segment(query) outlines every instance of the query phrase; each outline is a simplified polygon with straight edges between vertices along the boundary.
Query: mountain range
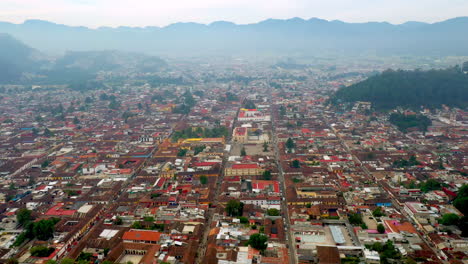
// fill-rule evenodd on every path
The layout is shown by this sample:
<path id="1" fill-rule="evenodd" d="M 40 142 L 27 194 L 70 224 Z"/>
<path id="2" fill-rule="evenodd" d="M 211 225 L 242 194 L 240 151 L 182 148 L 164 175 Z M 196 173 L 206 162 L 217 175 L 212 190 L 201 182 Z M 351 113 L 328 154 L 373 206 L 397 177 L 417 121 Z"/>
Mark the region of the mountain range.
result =
<path id="1" fill-rule="evenodd" d="M 240 25 L 224 21 L 214 22 L 208 25 L 195 23 L 177 23 L 164 27 L 119 27 L 115 28 L 103 27 L 95 29 L 62 25 L 40 20 L 28 20 L 21 24 L 0 22 L 0 33 L 8 33 L 26 44 L 47 53 L 58 54 L 66 51 L 115 50 L 173 56 L 234 55 L 317 55 L 332 54 L 355 55 L 371 54 L 378 55 L 416 55 L 433 56 L 468 55 L 468 35 L 465 31 L 468 27 L 468 17 L 459 17 L 436 23 L 410 22 L 396 25 L 385 22 L 349 23 L 336 20 L 331 21 L 315 18 L 307 20 L 295 18 L 285 20 L 271 19 L 252 24 Z"/>
<path id="2" fill-rule="evenodd" d="M 98 73 L 102 71 L 108 71 L 129 73 L 134 72 L 142 73 L 149 72 L 156 72 L 167 65 L 165 61 L 157 57 L 144 54 L 111 50 L 87 51 L 69 51 L 59 56 L 50 56 L 30 47 L 8 34 L 0 33 L 0 84 L 21 84 L 34 83 L 39 84 L 43 83 L 66 84 L 73 82 L 87 80 L 95 78 Z"/>

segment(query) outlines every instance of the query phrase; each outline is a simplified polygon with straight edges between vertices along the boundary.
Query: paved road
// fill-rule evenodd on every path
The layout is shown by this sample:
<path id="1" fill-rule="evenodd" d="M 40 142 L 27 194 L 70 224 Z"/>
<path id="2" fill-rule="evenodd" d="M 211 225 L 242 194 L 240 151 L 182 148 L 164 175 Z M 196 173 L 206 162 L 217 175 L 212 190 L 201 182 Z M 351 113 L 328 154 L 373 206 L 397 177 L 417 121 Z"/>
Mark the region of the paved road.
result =
<path id="1" fill-rule="evenodd" d="M 224 169 L 230 153 L 224 152 L 220 175 L 217 179 L 215 186 L 214 194 L 214 198 L 211 203 L 216 208 L 209 208 L 207 215 L 207 220 L 203 235 L 197 251 L 197 256 L 195 262 L 197 264 L 203 263 L 203 260 L 206 253 L 207 247 L 208 238 L 214 216 L 214 212 L 219 205 L 219 200 L 221 189 L 222 183 L 224 180 Z M 232 144 L 232 130 L 226 140 L 226 144 Z M 234 126 L 237 121 L 237 117 L 239 112 L 239 109 L 233 122 Z"/>
<path id="2" fill-rule="evenodd" d="M 274 120 L 275 115 L 273 107 L 271 107 L 272 132 L 273 136 L 272 144 L 273 144 L 275 155 L 275 159 L 277 164 L 278 170 L 278 176 L 279 180 L 282 184 L 281 185 L 281 191 L 283 195 L 283 199 L 281 201 L 281 211 L 285 221 L 284 220 L 285 233 L 286 231 L 287 244 L 289 248 L 289 263 L 292 264 L 298 263 L 298 260 L 293 235 L 291 231 L 291 224 L 289 215 L 287 202 L 286 195 L 286 183 L 280 157 L 280 153 L 278 147 L 278 143 L 276 131 L 276 123 L 275 118 Z M 272 102 L 271 99 L 270 97 L 270 102 Z"/>

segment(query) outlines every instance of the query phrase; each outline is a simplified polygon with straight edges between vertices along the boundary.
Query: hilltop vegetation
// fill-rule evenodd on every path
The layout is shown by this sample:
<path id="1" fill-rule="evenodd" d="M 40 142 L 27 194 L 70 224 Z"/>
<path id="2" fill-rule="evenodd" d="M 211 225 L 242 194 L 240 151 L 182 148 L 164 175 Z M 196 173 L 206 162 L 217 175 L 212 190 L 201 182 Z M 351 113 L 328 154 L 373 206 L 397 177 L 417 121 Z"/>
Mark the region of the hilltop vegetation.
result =
<path id="1" fill-rule="evenodd" d="M 406 115 L 398 113 L 392 113 L 389 118 L 389 121 L 393 124 L 397 126 L 399 130 L 403 132 L 407 132 L 408 129 L 413 128 L 417 128 L 421 131 L 427 131 L 427 128 L 432 124 L 431 120 L 427 117 L 423 115 Z"/>
<path id="2" fill-rule="evenodd" d="M 468 103 L 468 74 L 464 74 L 459 67 L 448 68 L 448 69 L 423 71 L 419 70 L 410 71 L 396 70 L 388 70 L 378 75 L 369 78 L 359 83 L 339 89 L 335 94 L 331 100 L 332 103 L 352 102 L 357 101 L 370 101 L 377 110 L 386 110 L 394 108 L 398 106 L 413 108 L 417 108 L 421 106 L 435 108 L 445 105 L 464 108 Z"/>

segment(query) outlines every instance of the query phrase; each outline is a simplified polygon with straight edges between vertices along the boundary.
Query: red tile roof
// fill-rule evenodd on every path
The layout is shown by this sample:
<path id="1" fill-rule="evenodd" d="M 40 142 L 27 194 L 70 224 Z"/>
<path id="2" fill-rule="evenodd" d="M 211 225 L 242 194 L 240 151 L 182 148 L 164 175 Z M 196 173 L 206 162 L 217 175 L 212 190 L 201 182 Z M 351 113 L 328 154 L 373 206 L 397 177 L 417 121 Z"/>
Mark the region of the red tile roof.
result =
<path id="1" fill-rule="evenodd" d="M 132 230 L 125 232 L 122 238 L 123 240 L 140 241 L 158 242 L 160 239 L 161 234 L 160 232 L 144 230 L 133 230 L 132 228 Z"/>
<path id="2" fill-rule="evenodd" d="M 258 164 L 233 164 L 232 167 L 232 169 L 254 169 L 258 168 Z"/>

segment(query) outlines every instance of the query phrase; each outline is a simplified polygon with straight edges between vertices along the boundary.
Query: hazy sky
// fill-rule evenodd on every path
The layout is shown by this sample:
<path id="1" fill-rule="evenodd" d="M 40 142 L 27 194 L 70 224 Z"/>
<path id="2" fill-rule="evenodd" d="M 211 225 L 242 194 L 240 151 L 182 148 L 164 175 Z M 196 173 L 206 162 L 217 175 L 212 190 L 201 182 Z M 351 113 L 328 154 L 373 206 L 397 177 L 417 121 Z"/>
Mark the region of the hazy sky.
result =
<path id="1" fill-rule="evenodd" d="M 177 22 L 193 22 L 208 23 L 220 20 L 231 21 L 240 24 L 252 23 L 269 18 L 283 18 L 300 17 L 306 19 L 316 17 L 331 20 L 337 19 L 350 22 L 385 21 L 397 24 L 409 21 L 416 21 L 435 22 L 459 16 L 468 16 L 468 0 L 0 0 L 0 21 L 6 21 L 20 23 L 28 19 L 41 19 L 63 24 L 93 27 L 106 26 L 163 26 Z"/>

